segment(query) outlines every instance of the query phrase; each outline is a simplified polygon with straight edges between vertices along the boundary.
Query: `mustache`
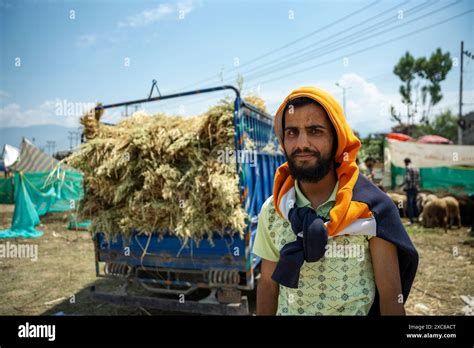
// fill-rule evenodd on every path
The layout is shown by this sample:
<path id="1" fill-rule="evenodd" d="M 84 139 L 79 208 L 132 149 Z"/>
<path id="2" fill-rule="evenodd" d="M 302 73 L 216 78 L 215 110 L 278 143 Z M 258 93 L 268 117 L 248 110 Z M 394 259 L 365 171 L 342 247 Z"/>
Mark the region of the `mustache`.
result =
<path id="1" fill-rule="evenodd" d="M 316 151 L 308 149 L 296 149 L 291 153 L 291 157 L 293 157 L 299 154 L 307 154 L 312 155 L 318 158 L 321 158 L 321 153 L 318 151 Z"/>

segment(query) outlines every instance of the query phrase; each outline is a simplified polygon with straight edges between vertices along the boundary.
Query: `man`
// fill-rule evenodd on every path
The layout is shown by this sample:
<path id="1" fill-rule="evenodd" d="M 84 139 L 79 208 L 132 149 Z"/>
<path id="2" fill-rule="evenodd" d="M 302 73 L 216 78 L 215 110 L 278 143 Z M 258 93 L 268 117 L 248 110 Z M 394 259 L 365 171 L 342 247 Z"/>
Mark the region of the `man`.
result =
<path id="1" fill-rule="evenodd" d="M 375 163 L 375 159 L 370 156 L 369 156 L 365 159 L 364 163 L 367 170 L 366 176 L 369 181 L 373 183 L 374 181 L 374 171 L 373 171 Z"/>
<path id="2" fill-rule="evenodd" d="M 359 174 L 355 159 L 361 144 L 346 122 L 341 107 L 331 95 L 315 87 L 302 87 L 292 92 L 285 100 L 277 111 L 274 122 L 275 131 L 288 161 L 278 168 L 275 175 L 273 195 L 262 205 L 253 252 L 262 259 L 260 277 L 257 290 L 257 315 L 365 315 L 370 314 L 403 315 L 405 302 L 416 272 L 418 256 L 400 221 L 397 209 L 385 194 Z"/>
<path id="3" fill-rule="evenodd" d="M 411 166 L 411 158 L 404 158 L 405 167 L 406 171 L 403 186 L 406 193 L 407 199 L 407 214 L 411 225 L 414 221 L 414 218 L 418 215 L 417 202 L 417 195 L 419 188 L 419 174 L 417 170 Z"/>

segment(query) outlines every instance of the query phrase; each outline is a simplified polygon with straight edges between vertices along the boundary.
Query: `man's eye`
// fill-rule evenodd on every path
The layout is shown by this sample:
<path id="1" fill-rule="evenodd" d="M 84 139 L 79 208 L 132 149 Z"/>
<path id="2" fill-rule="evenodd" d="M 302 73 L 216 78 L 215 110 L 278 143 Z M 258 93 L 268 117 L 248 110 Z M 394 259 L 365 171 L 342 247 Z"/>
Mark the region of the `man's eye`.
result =
<path id="1" fill-rule="evenodd" d="M 320 134 L 323 132 L 319 129 L 312 129 L 311 132 L 313 134 Z"/>
<path id="2" fill-rule="evenodd" d="M 297 133 L 293 130 L 288 130 L 287 133 L 289 135 L 294 135 Z"/>

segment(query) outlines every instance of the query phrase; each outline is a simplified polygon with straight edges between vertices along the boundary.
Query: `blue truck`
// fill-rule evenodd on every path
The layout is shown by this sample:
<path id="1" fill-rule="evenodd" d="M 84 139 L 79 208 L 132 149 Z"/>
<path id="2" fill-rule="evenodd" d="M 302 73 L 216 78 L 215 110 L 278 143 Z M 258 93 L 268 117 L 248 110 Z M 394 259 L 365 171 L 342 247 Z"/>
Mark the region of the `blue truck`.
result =
<path id="1" fill-rule="evenodd" d="M 242 205 L 249 217 L 243 238 L 212 234 L 212 242 L 205 239 L 198 244 L 193 241 L 184 246 L 178 238 L 169 234 L 160 239 L 158 235 L 149 235 L 139 234 L 137 230 L 127 239 L 120 236 L 113 239 L 106 239 L 103 233 L 94 233 L 96 275 L 99 277 L 111 277 L 121 279 L 122 287 L 120 293 L 101 291 L 93 285 L 91 292 L 92 298 L 117 304 L 138 306 L 166 311 L 188 312 L 197 314 L 232 315 L 249 315 L 248 294 L 255 291 L 255 280 L 261 260 L 251 252 L 256 233 L 258 214 L 263 203 L 272 194 L 273 180 L 275 171 L 285 160 L 283 155 L 277 151 L 262 151 L 263 147 L 270 143 L 277 144 L 273 128 L 273 117 L 262 110 L 246 102 L 241 98 L 239 90 L 232 86 L 225 85 L 216 87 L 157 97 L 145 99 L 101 106 L 103 108 L 122 106 L 194 95 L 220 92 L 228 90 L 235 92 L 234 106 L 235 152 L 245 150 L 245 139 L 251 139 L 256 148 L 256 161 L 236 161 L 236 167 L 239 178 L 239 191 Z M 197 293 L 207 295 L 201 298 Z M 140 291 L 131 291 L 139 287 Z"/>

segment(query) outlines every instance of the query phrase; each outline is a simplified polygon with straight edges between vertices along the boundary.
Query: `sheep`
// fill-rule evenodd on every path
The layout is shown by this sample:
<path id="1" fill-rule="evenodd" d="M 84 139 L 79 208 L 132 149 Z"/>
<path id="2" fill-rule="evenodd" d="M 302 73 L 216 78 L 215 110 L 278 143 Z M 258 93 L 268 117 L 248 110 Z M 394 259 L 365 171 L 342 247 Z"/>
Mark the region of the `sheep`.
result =
<path id="1" fill-rule="evenodd" d="M 434 200 L 438 199 L 438 197 L 434 194 L 427 194 L 425 197 L 424 204 L 426 204 L 431 201 Z"/>
<path id="2" fill-rule="evenodd" d="M 417 195 L 417 202 L 418 214 L 419 212 L 420 216 L 423 211 L 425 205 L 432 200 L 439 198 L 435 195 L 431 193 L 427 192 L 422 192 Z"/>
<path id="3" fill-rule="evenodd" d="M 434 227 L 438 226 L 444 228 L 445 232 L 447 232 L 448 218 L 448 207 L 446 201 L 442 199 L 437 198 L 429 201 L 424 207 L 423 212 L 420 216 L 420 220 L 423 224 L 424 227 Z"/>
<path id="4" fill-rule="evenodd" d="M 395 205 L 396 205 L 399 210 L 400 217 L 404 217 L 405 216 L 406 204 L 406 196 L 404 195 L 393 192 L 388 192 L 387 194 L 391 199 Z"/>
<path id="5" fill-rule="evenodd" d="M 424 207 L 426 197 L 428 194 L 429 193 L 421 192 L 419 193 L 418 193 L 416 202 L 418 213 L 421 214 L 423 210 L 423 205 Z"/>
<path id="6" fill-rule="evenodd" d="M 460 210 L 461 221 L 461 224 L 467 226 L 471 226 L 473 223 L 472 218 L 473 220 L 474 204 L 474 199 L 466 194 L 462 194 L 455 197 L 458 201 Z"/>
<path id="7" fill-rule="evenodd" d="M 451 196 L 447 196 L 442 198 L 446 203 L 447 204 L 448 212 L 448 227 L 449 229 L 453 225 L 455 220 L 457 221 L 458 229 L 461 228 L 461 223 L 460 208 L 459 203 L 457 199 Z"/>

